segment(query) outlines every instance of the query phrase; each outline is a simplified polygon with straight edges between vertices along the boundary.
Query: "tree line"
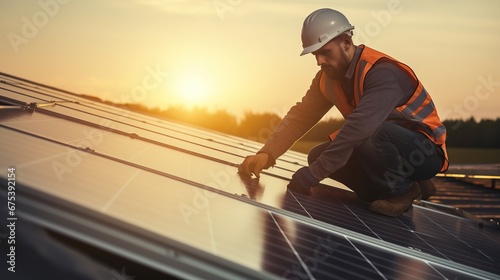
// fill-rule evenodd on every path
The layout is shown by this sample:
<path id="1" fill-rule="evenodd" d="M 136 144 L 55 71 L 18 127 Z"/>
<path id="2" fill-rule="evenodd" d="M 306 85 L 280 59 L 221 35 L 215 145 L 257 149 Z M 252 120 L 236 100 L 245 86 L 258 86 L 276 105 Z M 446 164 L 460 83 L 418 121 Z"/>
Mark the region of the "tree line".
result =
<path id="1" fill-rule="evenodd" d="M 181 106 L 172 106 L 165 109 L 155 108 L 152 109 L 140 104 L 112 104 L 112 105 L 121 107 L 153 116 L 181 122 L 212 130 L 237 136 L 264 143 L 281 120 L 280 116 L 274 113 L 263 113 L 245 112 L 243 117 L 240 121 L 233 115 L 224 110 L 219 110 L 212 112 L 205 108 L 199 107 L 195 107 L 191 109 Z M 445 120 L 443 123 L 447 130 L 447 147 L 474 148 L 500 148 L 500 117 L 494 120 L 490 119 L 483 119 L 478 121 L 472 118 L 465 120 Z M 344 123 L 344 119 L 338 119 L 332 118 L 327 120 L 321 121 L 302 137 L 300 141 L 327 141 L 330 133 L 340 128 Z"/>
<path id="2" fill-rule="evenodd" d="M 500 117 L 494 120 L 490 119 L 483 119 L 478 122 L 472 117 L 467 120 L 445 120 L 443 123 L 447 130 L 447 146 L 452 147 L 475 148 L 500 148 Z"/>

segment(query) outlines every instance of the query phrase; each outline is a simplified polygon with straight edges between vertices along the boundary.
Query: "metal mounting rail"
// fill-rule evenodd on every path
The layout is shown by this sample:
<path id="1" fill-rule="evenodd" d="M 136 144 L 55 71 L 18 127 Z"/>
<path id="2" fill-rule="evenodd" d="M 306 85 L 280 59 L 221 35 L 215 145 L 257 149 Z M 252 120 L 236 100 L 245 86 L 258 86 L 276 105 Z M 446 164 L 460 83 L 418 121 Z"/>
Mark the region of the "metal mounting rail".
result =
<path id="1" fill-rule="evenodd" d="M 455 178 L 474 179 L 478 179 L 491 180 L 491 188 L 494 189 L 496 188 L 496 180 L 500 180 L 500 176 L 494 175 L 490 175 L 470 174 L 450 173 L 439 173 L 434 176 L 439 177 L 444 177 Z"/>
<path id="2" fill-rule="evenodd" d="M 72 101 L 48 101 L 50 102 L 42 103 L 33 102 L 29 103 L 25 103 L 24 105 L 0 105 L 0 110 L 3 109 L 16 109 L 29 110 L 33 110 L 37 108 L 46 107 L 52 107 L 58 104 L 65 103 L 75 103 Z"/>

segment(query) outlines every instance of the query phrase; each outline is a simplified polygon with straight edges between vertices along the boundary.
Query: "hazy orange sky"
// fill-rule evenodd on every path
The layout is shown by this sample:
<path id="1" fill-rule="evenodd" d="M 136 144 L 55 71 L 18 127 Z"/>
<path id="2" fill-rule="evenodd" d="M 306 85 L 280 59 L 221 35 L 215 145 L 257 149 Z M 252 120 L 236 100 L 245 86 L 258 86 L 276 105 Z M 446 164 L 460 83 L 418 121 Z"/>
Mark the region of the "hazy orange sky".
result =
<path id="1" fill-rule="evenodd" d="M 166 107 L 170 105 L 203 106 L 212 110 L 225 109 L 240 117 L 245 111 L 277 113 L 282 116 L 305 92 L 318 69 L 313 55 L 300 57 L 301 48 L 300 33 L 303 20 L 313 10 L 324 7 L 334 8 L 344 13 L 355 27 L 354 44 L 364 43 L 396 58 L 412 67 L 433 97 L 442 118 L 500 118 L 500 1 L 492 0 L 465 1 L 395 0 L 334 1 L 220 0 L 193 1 L 185 0 L 102 0 L 35 0 L 9 1 L 0 3 L 0 34 L 0 71 L 72 91 L 94 95 L 111 101 L 141 103 L 150 107 Z M 339 116 L 335 110 L 328 116 Z"/>

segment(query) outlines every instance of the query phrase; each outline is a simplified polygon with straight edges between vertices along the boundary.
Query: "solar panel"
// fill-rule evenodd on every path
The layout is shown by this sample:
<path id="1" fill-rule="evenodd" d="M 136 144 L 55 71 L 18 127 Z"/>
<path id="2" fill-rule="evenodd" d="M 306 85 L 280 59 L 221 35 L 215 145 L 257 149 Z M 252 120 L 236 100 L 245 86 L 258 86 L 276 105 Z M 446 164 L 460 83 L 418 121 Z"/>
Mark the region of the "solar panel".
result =
<path id="1" fill-rule="evenodd" d="M 19 193 L 20 215 L 42 227 L 171 275 L 207 279 L 235 278 L 338 279 L 494 279 L 500 276 L 500 232 L 496 226 L 418 206 L 398 218 L 380 216 L 367 211 L 365 205 L 336 181 L 327 180 L 308 197 L 286 191 L 286 185 L 294 170 L 306 164 L 305 155 L 289 151 L 258 179 L 239 176 L 237 166 L 245 156 L 258 151 L 260 144 L 247 140 L 135 113 L 84 99 L 65 92 L 5 76 L 5 83 L 0 84 L 0 96 L 4 104 L 45 103 L 64 101 L 51 106 L 22 109 L 0 109 L 0 131 L 2 138 L 0 168 L 15 167 Z M 0 174 L 3 186 L 7 185 L 6 171 Z M 2 199 L 6 199 L 6 190 L 2 187 Z"/>
<path id="2" fill-rule="evenodd" d="M 494 189 L 496 188 L 496 181 L 500 179 L 500 164 L 479 164 L 475 165 L 465 164 L 451 166 L 446 172 L 437 175 L 440 177 L 463 178 L 470 179 L 491 180 L 491 188 Z"/>

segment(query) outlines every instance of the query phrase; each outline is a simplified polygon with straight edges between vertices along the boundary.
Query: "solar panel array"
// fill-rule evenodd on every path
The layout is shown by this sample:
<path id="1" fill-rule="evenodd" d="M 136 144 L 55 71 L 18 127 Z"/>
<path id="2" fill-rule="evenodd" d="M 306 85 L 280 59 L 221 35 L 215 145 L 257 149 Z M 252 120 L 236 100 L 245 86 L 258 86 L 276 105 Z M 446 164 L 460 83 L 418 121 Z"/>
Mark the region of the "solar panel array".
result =
<path id="1" fill-rule="evenodd" d="M 13 109 L 0 109 L 0 131 L 2 138 L 0 165 L 3 192 L 7 181 L 5 169 L 16 167 L 21 214 L 28 219 L 44 227 L 167 273 L 181 277 L 215 278 L 360 279 L 500 279 L 500 232 L 497 228 L 468 219 L 417 206 L 397 219 L 367 212 L 367 207 L 342 185 L 332 180 L 325 180 L 323 185 L 314 189 L 311 197 L 288 192 L 285 187 L 294 171 L 307 163 L 305 155 L 290 151 L 281 157 L 274 168 L 264 171 L 260 179 L 246 177 L 237 173 L 237 166 L 244 157 L 257 151 L 262 144 L 235 137 L 163 120 L 81 98 L 70 93 L 6 76 L 1 77 L 0 91 L 1 103 Z"/>

